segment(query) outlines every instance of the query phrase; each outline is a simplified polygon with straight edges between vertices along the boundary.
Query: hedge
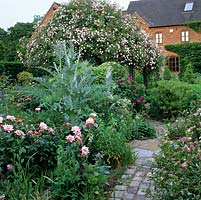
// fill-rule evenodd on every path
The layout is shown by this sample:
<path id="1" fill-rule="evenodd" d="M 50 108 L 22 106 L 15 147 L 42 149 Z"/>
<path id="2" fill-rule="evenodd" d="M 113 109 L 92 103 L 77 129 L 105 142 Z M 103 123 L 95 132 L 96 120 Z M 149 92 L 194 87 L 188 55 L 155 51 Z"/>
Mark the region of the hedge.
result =
<path id="1" fill-rule="evenodd" d="M 201 74 L 201 43 L 185 43 L 185 44 L 167 45 L 165 47 L 166 50 L 174 52 L 180 55 L 181 71 L 182 72 L 184 72 L 185 66 L 191 62 L 196 72 L 200 72 Z"/>
<path id="2" fill-rule="evenodd" d="M 25 69 L 24 65 L 22 63 L 18 62 L 2 62 L 1 60 L 0 65 L 0 75 L 4 74 L 12 76 L 9 78 L 14 79 L 18 78 L 17 77 L 17 74 L 20 72 L 24 71 Z"/>

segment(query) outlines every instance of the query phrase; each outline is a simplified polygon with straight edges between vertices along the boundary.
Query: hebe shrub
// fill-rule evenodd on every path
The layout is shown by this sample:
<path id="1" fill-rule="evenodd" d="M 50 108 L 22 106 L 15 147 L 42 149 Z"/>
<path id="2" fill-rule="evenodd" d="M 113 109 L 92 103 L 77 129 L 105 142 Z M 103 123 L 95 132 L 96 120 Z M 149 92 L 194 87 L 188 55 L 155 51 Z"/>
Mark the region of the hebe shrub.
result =
<path id="1" fill-rule="evenodd" d="M 97 77 L 96 78 L 96 82 L 99 83 L 105 83 L 106 73 L 106 72 L 109 67 L 112 73 L 112 77 L 114 81 L 117 81 L 119 79 L 124 79 L 128 77 L 128 68 L 127 66 L 123 66 L 115 62 L 105 62 L 98 66 L 92 68 L 92 70 Z"/>
<path id="2" fill-rule="evenodd" d="M 162 80 L 164 81 L 158 81 L 156 87 L 147 90 L 147 99 L 151 104 L 150 115 L 153 117 L 160 119 L 164 118 L 168 118 L 169 119 L 173 117 L 177 117 L 182 111 L 187 109 L 189 108 L 191 104 L 195 103 L 198 99 L 200 95 L 195 89 L 193 85 L 184 82 L 178 81 L 168 81 Z"/>
<path id="3" fill-rule="evenodd" d="M 27 83 L 31 81 L 33 77 L 32 73 L 25 71 L 23 71 L 19 73 L 18 72 L 17 77 L 18 81 L 22 83 Z"/>

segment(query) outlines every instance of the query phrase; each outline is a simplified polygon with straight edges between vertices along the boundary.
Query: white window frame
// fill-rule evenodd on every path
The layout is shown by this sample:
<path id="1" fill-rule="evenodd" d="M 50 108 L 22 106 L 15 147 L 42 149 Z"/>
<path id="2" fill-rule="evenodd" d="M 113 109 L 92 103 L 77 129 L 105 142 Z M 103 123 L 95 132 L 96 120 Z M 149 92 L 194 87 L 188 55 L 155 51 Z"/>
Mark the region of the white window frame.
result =
<path id="1" fill-rule="evenodd" d="M 183 30 L 185 31 L 181 31 L 181 41 L 184 42 L 189 42 L 189 31 L 187 30 Z"/>
<path id="2" fill-rule="evenodd" d="M 187 2 L 185 5 L 184 11 L 186 12 L 187 11 L 192 11 L 193 9 L 194 2 Z"/>
<path id="3" fill-rule="evenodd" d="M 156 34 L 155 32 L 155 40 L 157 44 L 162 44 L 163 42 L 163 36 L 161 32 L 157 32 Z"/>

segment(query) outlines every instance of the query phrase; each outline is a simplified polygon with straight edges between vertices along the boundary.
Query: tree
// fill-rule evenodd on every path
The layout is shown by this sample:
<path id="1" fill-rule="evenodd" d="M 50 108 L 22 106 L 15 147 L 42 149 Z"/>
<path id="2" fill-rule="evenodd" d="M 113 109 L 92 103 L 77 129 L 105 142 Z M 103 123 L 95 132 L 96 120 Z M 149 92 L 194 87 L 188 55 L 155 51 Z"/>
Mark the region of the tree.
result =
<path id="1" fill-rule="evenodd" d="M 153 42 L 152 42 L 147 34 L 137 26 L 133 17 L 127 15 L 123 15 L 121 10 L 116 7 L 116 6 L 100 0 L 72 0 L 67 4 L 58 9 L 53 19 L 46 24 L 46 26 L 38 28 L 34 35 L 33 40 L 29 43 L 24 61 L 29 66 L 43 66 L 48 67 L 55 61 L 54 46 L 57 42 L 63 42 L 68 45 L 73 44 L 77 50 L 81 52 L 82 58 L 90 61 L 98 65 L 104 62 L 111 61 L 115 61 L 121 64 L 129 66 L 131 74 L 134 67 L 142 70 L 145 66 L 150 69 L 150 72 L 157 69 L 157 61 L 159 57 L 159 53 Z"/>

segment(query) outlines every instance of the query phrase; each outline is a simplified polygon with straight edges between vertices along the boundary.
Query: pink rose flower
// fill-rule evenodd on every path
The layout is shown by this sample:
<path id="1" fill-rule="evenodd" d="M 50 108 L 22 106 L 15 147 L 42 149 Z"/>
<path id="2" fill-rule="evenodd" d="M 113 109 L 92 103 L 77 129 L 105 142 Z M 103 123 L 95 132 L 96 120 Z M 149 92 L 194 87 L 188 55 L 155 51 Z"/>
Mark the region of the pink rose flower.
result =
<path id="1" fill-rule="evenodd" d="M 45 130 L 49 127 L 43 122 L 41 122 L 39 126 L 41 128 L 39 129 Z"/>
<path id="2" fill-rule="evenodd" d="M 181 167 L 182 165 L 182 168 L 187 168 L 188 167 L 188 163 L 187 162 L 183 162 L 185 163 L 182 163 Z"/>
<path id="3" fill-rule="evenodd" d="M 84 155 L 88 155 L 89 153 L 89 148 L 85 146 L 83 146 L 81 150 L 83 156 Z"/>
<path id="4" fill-rule="evenodd" d="M 97 115 L 96 113 L 92 113 L 91 112 L 90 117 L 94 119 L 95 117 L 96 119 Z"/>
<path id="5" fill-rule="evenodd" d="M 26 96 L 25 101 L 31 101 L 33 99 L 31 97 L 27 97 Z"/>
<path id="6" fill-rule="evenodd" d="M 28 132 L 29 135 L 32 135 L 33 133 L 32 129 L 31 131 L 30 129 Z"/>
<path id="7" fill-rule="evenodd" d="M 55 133 L 53 129 L 51 128 L 49 128 L 48 131 L 50 134 L 54 135 Z"/>
<path id="8" fill-rule="evenodd" d="M 81 131 L 79 127 L 77 126 L 73 126 L 71 129 L 71 130 L 75 135 L 80 136 L 81 136 Z"/>
<path id="9" fill-rule="evenodd" d="M 13 125 L 3 125 L 3 129 L 7 132 L 10 132 L 14 130 L 13 127 Z"/>
<path id="10" fill-rule="evenodd" d="M 144 100 L 144 96 L 141 96 L 140 99 L 142 102 Z"/>
<path id="11" fill-rule="evenodd" d="M 190 144 L 190 147 L 189 147 L 191 151 L 195 149 L 195 146 L 192 144 Z"/>
<path id="12" fill-rule="evenodd" d="M 91 117 L 87 119 L 85 124 L 88 126 L 95 124 L 94 123 L 94 119 Z"/>
<path id="13" fill-rule="evenodd" d="M 188 145 L 184 145 L 183 150 L 183 151 L 187 152 L 190 151 L 190 147 L 189 149 Z"/>
<path id="14" fill-rule="evenodd" d="M 66 136 L 66 140 L 70 142 L 71 144 L 74 140 L 75 142 L 75 137 L 71 135 L 67 135 L 69 136 Z"/>
<path id="15" fill-rule="evenodd" d="M 135 102 L 138 106 L 141 102 L 141 100 L 140 99 L 136 99 Z"/>
<path id="16" fill-rule="evenodd" d="M 185 136 L 181 138 L 181 141 L 184 142 L 188 142 L 192 140 L 192 138 L 190 137 Z"/>
<path id="17" fill-rule="evenodd" d="M 6 118 L 6 119 L 11 121 L 15 121 L 15 117 L 10 115 L 9 114 Z"/>
<path id="18" fill-rule="evenodd" d="M 82 138 L 79 136 L 75 136 L 75 139 L 80 146 L 82 143 Z"/>
<path id="19" fill-rule="evenodd" d="M 119 86 L 121 84 L 121 80 L 118 80 L 117 83 Z"/>
<path id="20" fill-rule="evenodd" d="M 191 132 L 192 132 L 195 127 L 196 126 L 193 126 L 191 127 L 186 131 Z"/>
<path id="21" fill-rule="evenodd" d="M 0 117 L 0 124 L 3 123 L 3 119 L 4 121 L 3 117 Z"/>
<path id="22" fill-rule="evenodd" d="M 16 135 L 21 137 L 24 138 L 25 138 L 25 133 L 24 135 L 23 131 L 19 130 L 16 130 L 15 133 Z"/>

